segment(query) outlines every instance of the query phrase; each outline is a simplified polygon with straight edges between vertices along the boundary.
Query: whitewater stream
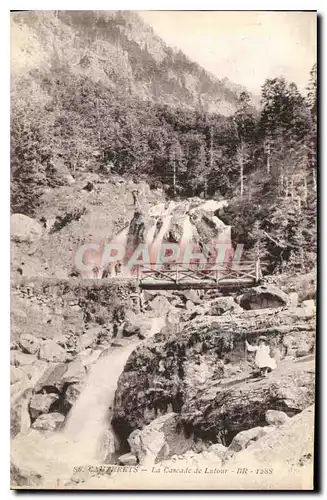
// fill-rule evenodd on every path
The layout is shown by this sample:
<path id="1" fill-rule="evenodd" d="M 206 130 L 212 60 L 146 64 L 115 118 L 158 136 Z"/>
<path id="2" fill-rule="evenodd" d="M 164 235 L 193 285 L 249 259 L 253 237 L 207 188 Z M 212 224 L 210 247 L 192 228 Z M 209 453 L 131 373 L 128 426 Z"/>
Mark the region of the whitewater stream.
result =
<path id="1" fill-rule="evenodd" d="M 108 454 L 109 456 L 115 452 L 115 443 L 114 434 L 110 426 L 111 421 L 114 397 L 119 377 L 123 370 L 128 358 L 139 342 L 135 341 L 123 347 L 112 347 L 103 353 L 90 369 L 86 382 L 85 387 L 69 414 L 65 428 L 63 432 L 70 442 L 73 447 L 77 447 L 81 461 L 86 460 L 89 462 L 103 462 Z"/>

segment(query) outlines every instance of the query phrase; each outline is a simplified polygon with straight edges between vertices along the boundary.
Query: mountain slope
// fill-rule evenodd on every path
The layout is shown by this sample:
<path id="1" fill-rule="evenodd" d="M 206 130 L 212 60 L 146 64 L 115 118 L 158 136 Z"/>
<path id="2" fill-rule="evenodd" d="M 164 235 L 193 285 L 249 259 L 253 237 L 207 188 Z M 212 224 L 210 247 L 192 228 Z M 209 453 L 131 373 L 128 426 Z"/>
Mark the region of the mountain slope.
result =
<path id="1" fill-rule="evenodd" d="M 147 26 L 134 11 L 31 11 L 11 14 L 12 71 L 13 79 L 25 76 L 33 70 L 50 70 L 55 66 L 64 64 L 73 72 L 103 83 L 108 87 L 123 88 L 128 93 L 157 103 L 181 106 L 189 109 L 200 108 L 204 111 L 215 112 L 228 116 L 234 112 L 237 98 L 241 90 L 227 79 L 220 80 L 190 60 L 180 51 L 176 51 L 166 45 L 163 40 L 156 35 L 151 27 Z"/>

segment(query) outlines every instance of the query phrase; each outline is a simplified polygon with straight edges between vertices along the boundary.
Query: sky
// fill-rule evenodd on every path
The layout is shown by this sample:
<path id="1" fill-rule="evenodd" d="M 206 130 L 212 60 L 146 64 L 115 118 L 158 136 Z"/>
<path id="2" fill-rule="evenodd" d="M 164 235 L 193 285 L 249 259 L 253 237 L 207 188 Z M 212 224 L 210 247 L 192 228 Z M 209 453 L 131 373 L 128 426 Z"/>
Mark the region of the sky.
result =
<path id="1" fill-rule="evenodd" d="M 151 25 L 155 31 L 168 45 L 180 49 L 191 59 L 219 78 L 227 77 L 233 82 L 244 86 L 258 95 L 265 79 L 283 76 L 289 81 L 295 82 L 301 91 L 305 90 L 309 77 L 309 73 L 316 60 L 316 14 L 312 12 L 257 12 L 177 11 L 138 11 L 139 14 L 147 24 Z"/>

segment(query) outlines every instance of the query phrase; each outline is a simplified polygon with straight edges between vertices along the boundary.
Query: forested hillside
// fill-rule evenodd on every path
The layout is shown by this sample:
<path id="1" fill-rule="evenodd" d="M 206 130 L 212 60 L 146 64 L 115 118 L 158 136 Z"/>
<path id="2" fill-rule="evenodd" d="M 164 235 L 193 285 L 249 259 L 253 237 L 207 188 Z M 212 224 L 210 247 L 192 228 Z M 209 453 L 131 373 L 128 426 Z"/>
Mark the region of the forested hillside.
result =
<path id="1" fill-rule="evenodd" d="M 165 57 L 156 59 L 158 81 L 153 80 L 153 58 L 145 41 L 149 35 L 149 28 L 134 30 L 136 18 L 126 16 L 95 15 L 94 24 L 85 21 L 85 12 L 73 17 L 68 12 L 60 12 L 42 20 L 36 13 L 29 17 L 30 26 L 24 25 L 25 13 L 16 16 L 15 23 L 42 36 L 50 35 L 47 29 L 74 29 L 76 34 L 71 46 L 56 46 L 47 52 L 47 64 L 31 62 L 29 70 L 19 70 L 17 65 L 13 76 L 11 134 L 12 211 L 38 217 L 42 210 L 42 195 L 46 190 L 66 184 L 67 173 L 75 179 L 84 172 L 92 172 L 106 179 L 117 173 L 127 178 L 144 179 L 154 187 L 163 187 L 167 197 L 199 196 L 230 199 L 230 204 L 219 216 L 233 227 L 233 241 L 243 243 L 250 254 L 258 253 L 272 262 L 272 269 L 281 271 L 286 264 L 301 270 L 312 268 L 315 261 L 316 237 L 316 67 L 308 77 L 308 90 L 302 96 L 295 85 L 277 77 L 263 82 L 260 113 L 253 108 L 250 94 L 243 92 L 235 99 L 235 111 L 229 116 L 207 111 L 208 107 L 199 97 L 202 93 L 197 89 L 186 107 L 187 96 L 181 93 L 181 87 L 167 87 L 162 79 L 172 71 L 184 74 L 192 68 L 199 75 L 200 69 L 181 54 L 175 54 L 157 41 L 157 53 L 164 49 Z M 108 37 L 127 52 L 129 62 L 133 67 L 132 87 L 126 86 L 126 77 L 119 86 L 118 74 L 107 79 L 87 71 L 90 63 L 89 53 L 79 59 L 82 39 L 86 47 L 108 41 Z M 135 91 L 149 77 L 151 81 L 152 98 L 146 99 Z M 110 57 L 104 48 L 107 67 L 116 68 L 121 59 Z M 146 52 L 151 60 L 147 66 L 152 76 L 145 75 L 143 63 Z M 136 31 L 142 39 L 143 51 L 139 53 L 139 44 L 133 41 Z M 78 51 L 77 70 L 71 60 Z M 160 102 L 156 102 L 154 87 L 160 94 Z M 205 71 L 198 81 L 205 86 Z M 166 65 L 165 72 L 157 69 L 162 64 Z M 171 104 L 163 97 L 171 95 Z M 60 50 L 70 54 L 66 59 Z"/>

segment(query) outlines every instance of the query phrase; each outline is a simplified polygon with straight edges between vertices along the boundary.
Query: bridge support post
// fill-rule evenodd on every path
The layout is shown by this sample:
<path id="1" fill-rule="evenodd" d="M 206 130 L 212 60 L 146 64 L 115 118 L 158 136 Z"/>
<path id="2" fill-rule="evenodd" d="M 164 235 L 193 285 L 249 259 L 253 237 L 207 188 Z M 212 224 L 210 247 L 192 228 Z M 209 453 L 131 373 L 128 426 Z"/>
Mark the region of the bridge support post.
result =
<path id="1" fill-rule="evenodd" d="M 258 257 L 255 262 L 255 267 L 256 279 L 256 283 L 258 283 L 259 282 L 261 277 L 260 262 L 260 258 Z"/>

